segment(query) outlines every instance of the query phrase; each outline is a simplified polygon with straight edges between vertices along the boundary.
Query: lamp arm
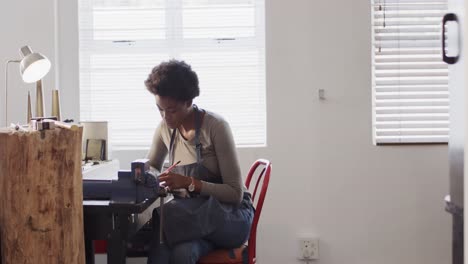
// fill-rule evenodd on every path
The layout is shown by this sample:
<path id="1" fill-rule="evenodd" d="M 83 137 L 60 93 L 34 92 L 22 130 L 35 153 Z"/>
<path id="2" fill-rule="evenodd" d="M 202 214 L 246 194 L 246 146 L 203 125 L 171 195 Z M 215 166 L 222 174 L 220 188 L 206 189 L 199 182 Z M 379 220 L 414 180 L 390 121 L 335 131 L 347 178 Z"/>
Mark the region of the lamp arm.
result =
<path id="1" fill-rule="evenodd" d="M 5 125 L 7 128 L 8 124 L 8 119 L 7 121 L 8 115 L 8 65 L 11 63 L 19 63 L 22 61 L 20 60 L 7 60 L 5 64 Z"/>

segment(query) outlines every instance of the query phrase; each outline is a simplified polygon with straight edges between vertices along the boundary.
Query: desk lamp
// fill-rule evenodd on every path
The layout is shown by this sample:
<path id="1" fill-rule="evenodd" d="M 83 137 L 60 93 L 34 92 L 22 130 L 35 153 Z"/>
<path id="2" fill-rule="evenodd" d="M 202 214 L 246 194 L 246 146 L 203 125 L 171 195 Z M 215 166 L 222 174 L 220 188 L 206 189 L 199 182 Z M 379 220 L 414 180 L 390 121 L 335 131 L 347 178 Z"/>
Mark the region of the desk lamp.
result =
<path id="1" fill-rule="evenodd" d="M 36 91 L 36 116 L 44 116 L 44 103 L 42 89 L 42 83 L 41 79 L 48 73 L 51 67 L 51 63 L 47 57 L 40 53 L 33 52 L 29 46 L 23 46 L 20 50 L 21 60 L 7 60 L 5 67 L 5 125 L 8 126 L 8 67 L 9 63 L 20 63 L 20 71 L 22 78 L 25 83 L 30 83 L 37 82 Z"/>

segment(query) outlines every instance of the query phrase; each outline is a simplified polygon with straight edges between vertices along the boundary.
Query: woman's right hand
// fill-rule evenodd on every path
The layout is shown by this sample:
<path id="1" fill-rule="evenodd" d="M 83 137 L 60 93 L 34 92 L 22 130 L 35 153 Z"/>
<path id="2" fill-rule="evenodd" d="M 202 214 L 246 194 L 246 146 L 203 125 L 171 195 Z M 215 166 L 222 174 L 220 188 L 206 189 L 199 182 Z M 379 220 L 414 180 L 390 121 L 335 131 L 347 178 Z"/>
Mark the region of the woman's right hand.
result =
<path id="1" fill-rule="evenodd" d="M 187 188 L 191 183 L 191 181 L 190 177 L 185 176 L 178 174 L 170 172 L 166 173 L 160 174 L 158 178 L 160 183 L 163 185 L 161 186 L 167 187 L 171 190 L 183 188 Z"/>

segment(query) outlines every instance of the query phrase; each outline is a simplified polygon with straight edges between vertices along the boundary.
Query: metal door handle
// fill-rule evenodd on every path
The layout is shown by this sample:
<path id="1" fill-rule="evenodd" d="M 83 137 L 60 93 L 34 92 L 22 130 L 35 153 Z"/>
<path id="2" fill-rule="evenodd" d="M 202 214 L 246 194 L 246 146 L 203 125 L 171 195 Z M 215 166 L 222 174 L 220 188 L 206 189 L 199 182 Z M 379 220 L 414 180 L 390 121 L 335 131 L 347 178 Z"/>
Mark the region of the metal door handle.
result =
<path id="1" fill-rule="evenodd" d="M 442 30 L 442 47 L 443 61 L 447 63 L 448 64 L 456 64 L 459 59 L 460 54 L 461 50 L 461 46 L 459 44 L 459 51 L 458 55 L 451 57 L 452 56 L 447 56 L 446 52 L 445 35 L 445 26 L 447 22 L 452 21 L 456 22 L 458 25 L 458 17 L 453 13 L 448 13 L 443 16 Z M 459 26 L 458 29 L 458 36 L 460 36 L 459 31 Z M 458 38 L 460 41 L 460 37 Z"/>

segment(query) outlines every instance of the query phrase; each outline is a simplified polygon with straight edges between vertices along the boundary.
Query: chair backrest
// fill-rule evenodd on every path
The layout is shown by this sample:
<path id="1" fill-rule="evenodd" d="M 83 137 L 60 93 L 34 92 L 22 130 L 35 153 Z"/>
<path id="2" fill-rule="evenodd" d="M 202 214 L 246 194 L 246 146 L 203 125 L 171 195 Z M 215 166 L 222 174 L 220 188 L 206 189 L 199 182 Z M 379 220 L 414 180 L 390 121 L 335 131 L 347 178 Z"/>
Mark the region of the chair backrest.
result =
<path id="1" fill-rule="evenodd" d="M 256 240 L 257 228 L 263 205 L 267 191 L 268 186 L 270 178 L 271 168 L 271 162 L 267 160 L 263 159 L 259 159 L 254 162 L 249 171 L 246 180 L 245 184 L 247 188 L 251 192 L 252 196 L 252 200 L 255 208 L 255 212 L 251 228 L 250 235 L 248 243 L 249 264 L 252 264 L 256 262 Z M 250 185 L 254 183 L 255 184 L 252 189 Z"/>

